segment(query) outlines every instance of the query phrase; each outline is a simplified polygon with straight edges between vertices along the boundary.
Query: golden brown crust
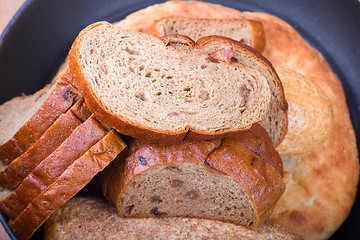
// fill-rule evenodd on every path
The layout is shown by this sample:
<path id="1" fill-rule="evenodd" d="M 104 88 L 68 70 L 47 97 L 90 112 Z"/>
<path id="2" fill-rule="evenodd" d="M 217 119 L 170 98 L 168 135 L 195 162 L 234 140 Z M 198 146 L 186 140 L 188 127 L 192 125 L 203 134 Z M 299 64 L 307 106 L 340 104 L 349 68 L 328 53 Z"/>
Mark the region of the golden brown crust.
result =
<path id="1" fill-rule="evenodd" d="M 124 151 L 113 164 L 104 174 L 103 192 L 106 197 L 117 206 L 120 214 L 122 214 L 121 197 L 123 192 L 136 176 L 156 166 L 189 162 L 205 166 L 211 171 L 218 174 L 224 174 L 233 178 L 250 197 L 256 216 L 252 227 L 256 227 L 267 219 L 285 188 L 282 177 L 282 166 L 280 157 L 272 146 L 272 143 L 265 130 L 258 125 L 254 125 L 248 134 L 244 133 L 231 138 L 218 139 L 211 141 L 186 141 L 169 145 L 165 144 L 147 144 L 138 140 L 133 140 L 129 145 L 129 149 Z M 139 162 L 139 159 L 146 159 L 146 164 Z M 269 153 L 260 151 L 270 150 Z M 210 219 L 213 216 L 205 216 Z M 256 152 L 249 150 L 253 148 Z"/>
<path id="2" fill-rule="evenodd" d="M 55 121 L 59 116 L 70 108 L 78 94 L 77 89 L 64 79 L 62 78 L 55 83 L 56 85 L 50 94 L 32 117 L 27 122 L 24 126 L 22 126 L 12 138 L 0 146 L 0 160 L 6 164 L 18 157 L 34 144 L 41 136 Z"/>
<path id="3" fill-rule="evenodd" d="M 36 167 L 22 182 L 11 195 L 4 200 L 0 202 L 0 207 L 9 218 L 14 219 L 25 209 L 27 205 L 47 187 L 55 181 L 63 171 L 92 146 L 106 135 L 107 131 L 92 117 L 90 118 L 73 131 L 73 132 L 58 148 L 40 163 Z"/>
<path id="4" fill-rule="evenodd" d="M 306 153 L 316 148 L 328 138 L 332 129 L 334 121 L 333 110 L 330 102 L 324 91 L 315 83 L 310 79 L 299 73 L 282 67 L 275 67 L 283 83 L 286 97 L 289 103 L 289 110 L 288 114 L 289 118 L 289 126 L 287 134 L 281 144 L 277 147 L 277 151 L 283 156 L 290 155 L 297 155 Z"/>
<path id="5" fill-rule="evenodd" d="M 9 164 L 4 170 L 0 172 L 0 185 L 12 189 L 16 187 L 36 166 L 59 146 L 71 133 L 91 115 L 90 111 L 86 107 L 83 99 L 80 99 L 64 114 L 60 116 L 50 128 L 40 137 L 38 141 L 33 145 L 24 153 Z"/>
<path id="6" fill-rule="evenodd" d="M 284 158 L 285 178 L 287 188 L 274 211 L 273 220 L 284 225 L 297 232 L 305 235 L 305 239 L 324 239 L 329 237 L 347 217 L 355 198 L 359 174 L 359 164 L 354 131 L 350 120 L 349 113 L 345 100 L 345 96 L 340 82 L 320 53 L 311 47 L 289 24 L 278 18 L 265 13 L 245 13 L 232 9 L 213 4 L 198 2 L 170 1 L 164 4 L 158 4 L 129 15 L 124 21 L 122 26 L 127 29 L 147 31 L 153 20 L 169 16 L 175 12 L 179 16 L 194 17 L 231 18 L 244 17 L 262 22 L 264 26 L 266 39 L 266 45 L 263 55 L 270 60 L 272 64 L 294 70 L 311 79 L 323 89 L 331 102 L 334 112 L 334 126 L 327 141 L 311 153 L 298 156 Z"/>
<path id="7" fill-rule="evenodd" d="M 24 210 L 15 220 L 10 222 L 10 225 L 14 231 L 19 240 L 26 240 L 40 227 L 51 214 L 54 211 L 68 201 L 90 181 L 97 173 L 101 171 L 124 149 L 126 145 L 122 140 L 115 130 L 113 130 L 97 143 L 88 151 L 75 161 L 49 186 L 28 205 Z"/>

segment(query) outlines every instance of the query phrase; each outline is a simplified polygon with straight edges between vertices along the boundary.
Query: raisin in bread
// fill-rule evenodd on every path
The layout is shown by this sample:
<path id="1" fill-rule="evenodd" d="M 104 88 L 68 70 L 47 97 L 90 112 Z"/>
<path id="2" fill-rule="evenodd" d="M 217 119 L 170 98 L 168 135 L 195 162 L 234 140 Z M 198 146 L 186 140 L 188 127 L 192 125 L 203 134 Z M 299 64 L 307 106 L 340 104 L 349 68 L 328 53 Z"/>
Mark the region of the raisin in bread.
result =
<path id="1" fill-rule="evenodd" d="M 60 115 L 68 110 L 73 104 L 77 100 L 78 92 L 75 87 L 64 78 L 59 79 L 54 81 L 49 85 L 35 94 L 30 96 L 17 97 L 7 102 L 0 106 L 0 127 L 2 131 L 0 139 L 0 159 L 5 165 L 21 155 L 37 141 L 41 136 L 54 122 Z"/>
<path id="2" fill-rule="evenodd" d="M 106 135 L 109 132 L 92 117 L 89 117 L 84 123 L 77 127 L 65 141 L 53 152 L 36 166 L 36 167 L 21 183 L 12 193 L 0 202 L 0 207 L 7 216 L 11 219 L 15 219 L 28 205 L 35 198 L 40 194 L 60 176 L 64 170 Z M 84 169 L 85 173 L 89 169 Z"/>
<path id="3" fill-rule="evenodd" d="M 289 129 L 284 139 L 277 149 L 280 155 L 297 155 L 309 152 L 317 148 L 328 139 L 334 124 L 334 117 L 332 105 L 323 89 L 309 78 L 298 72 L 282 67 L 276 67 L 276 70 L 284 86 L 285 94 L 289 105 L 289 109 L 288 113 L 289 117 Z"/>
<path id="4" fill-rule="evenodd" d="M 122 218 L 118 216 L 116 208 L 111 205 L 102 199 L 90 198 L 74 198 L 53 213 L 45 223 L 44 234 L 44 239 L 47 240 L 59 239 L 63 240 L 68 239 L 136 239 L 140 240 L 161 239 L 236 239 L 252 240 L 254 239 L 261 240 L 301 240 L 301 236 L 293 233 L 282 226 L 270 223 L 264 223 L 257 228 L 252 230 L 244 227 L 229 223 L 204 219 L 178 218 Z"/>
<path id="5" fill-rule="evenodd" d="M 27 206 L 16 219 L 10 221 L 10 225 L 19 240 L 27 240 L 45 221 L 51 214 L 51 213 L 64 204 L 83 188 L 95 175 L 101 171 L 124 149 L 126 145 L 122 140 L 115 130 L 111 130 L 99 141 L 67 167 L 59 176 L 36 197 Z"/>
<path id="6" fill-rule="evenodd" d="M 13 189 L 19 185 L 22 181 L 38 164 L 55 150 L 62 142 L 66 140 L 75 129 L 90 117 L 91 113 L 87 108 L 83 99 L 80 99 L 65 113 L 61 115 L 47 131 L 24 153 L 14 160 L 0 172 L 0 185 L 7 188 Z"/>
<path id="7" fill-rule="evenodd" d="M 263 27 L 261 22 L 250 20 L 244 18 L 234 19 L 217 19 L 195 18 L 177 17 L 173 16 L 171 17 L 163 18 L 155 21 L 151 27 L 151 33 L 158 37 L 162 37 L 168 35 L 185 35 L 196 41 L 202 37 L 213 35 L 218 35 L 227 37 L 241 42 L 253 48 L 260 53 L 265 49 L 265 37 Z"/>
<path id="8" fill-rule="evenodd" d="M 112 166 L 108 168 L 104 177 L 103 191 L 108 200 L 113 202 L 119 212 L 120 216 L 127 217 L 188 217 L 212 219 L 235 223 L 253 228 L 264 222 L 270 214 L 285 188 L 282 176 L 282 165 L 280 157 L 272 146 L 272 142 L 264 129 L 259 125 L 255 125 L 249 130 L 251 134 L 245 134 L 231 138 L 217 139 L 209 141 L 185 141 L 169 145 L 165 144 L 148 144 L 135 139 L 129 143 L 129 147 L 114 162 Z M 266 145 L 270 153 L 262 152 L 263 159 L 258 152 L 264 150 L 261 146 Z M 252 141 L 247 139 L 255 137 Z M 247 146 L 246 142 L 250 142 Z"/>
<path id="9" fill-rule="evenodd" d="M 100 22 L 91 25 L 86 28 L 78 35 L 69 53 L 69 65 L 73 74 L 75 81 L 91 110 L 99 120 L 116 129 L 123 134 L 142 139 L 156 142 L 171 141 L 175 142 L 187 138 L 209 139 L 222 135 L 231 134 L 248 129 L 253 124 L 261 120 L 266 112 L 270 102 L 271 94 L 266 77 L 258 71 L 244 66 L 238 63 L 228 63 L 214 60 L 214 58 L 195 49 L 191 51 L 177 51 L 172 48 L 166 47 L 162 41 L 151 35 L 126 31 L 105 22 Z"/>

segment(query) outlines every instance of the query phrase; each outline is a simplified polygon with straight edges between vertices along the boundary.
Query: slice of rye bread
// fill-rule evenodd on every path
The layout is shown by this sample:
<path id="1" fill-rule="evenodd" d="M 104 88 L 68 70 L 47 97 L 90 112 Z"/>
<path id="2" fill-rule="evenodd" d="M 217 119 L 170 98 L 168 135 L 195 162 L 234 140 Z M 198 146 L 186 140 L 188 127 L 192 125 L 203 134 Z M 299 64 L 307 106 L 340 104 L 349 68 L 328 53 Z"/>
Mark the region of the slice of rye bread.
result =
<path id="1" fill-rule="evenodd" d="M 202 37 L 213 35 L 218 35 L 230 38 L 241 42 L 253 48 L 260 53 L 264 50 L 266 41 L 263 26 L 261 22 L 243 18 L 233 19 L 220 19 L 198 18 L 192 18 L 174 16 L 156 20 L 151 27 L 151 33 L 158 37 L 162 37 L 168 35 L 185 35 L 196 41 Z"/>
<path id="2" fill-rule="evenodd" d="M 105 136 L 71 164 L 67 168 L 61 175 L 30 203 L 18 217 L 14 220 L 10 221 L 10 225 L 18 239 L 21 240 L 29 239 L 32 234 L 40 227 L 51 214 L 51 213 L 64 204 L 83 188 L 94 176 L 105 168 L 126 146 L 125 144 L 115 130 L 111 130 Z"/>
<path id="3" fill-rule="evenodd" d="M 72 84 L 68 82 L 66 78 L 61 77 L 61 78 L 53 81 L 52 84 L 48 85 L 42 90 L 38 91 L 36 94 L 29 96 L 16 97 L 0 106 L 0 129 L 2 129 L 0 140 L 0 160 L 5 164 L 7 164 L 21 155 L 37 141 L 41 136 L 55 121 L 58 117 L 69 109 L 77 99 L 78 93 L 77 89 Z"/>
<path id="4" fill-rule="evenodd" d="M 282 166 L 281 159 L 274 148 L 270 139 L 265 130 L 260 125 L 256 125 L 251 134 L 243 134 L 235 137 L 205 141 L 185 141 L 169 145 L 165 144 L 150 144 L 135 140 L 130 141 L 127 150 L 120 154 L 110 167 L 104 172 L 103 191 L 106 198 L 115 205 L 121 217 L 186 217 L 203 218 L 224 221 L 255 228 L 267 219 L 284 191 L 285 187 L 282 177 Z M 265 150 L 261 145 L 267 145 L 266 149 L 271 152 L 262 152 L 263 158 L 245 146 L 247 141 L 249 146 L 259 151 Z M 247 140 L 256 136 L 256 140 Z"/>
<path id="5" fill-rule="evenodd" d="M 64 114 L 59 117 L 55 122 L 39 139 L 39 140 L 24 153 L 0 171 L 0 185 L 7 188 L 12 189 L 16 188 L 37 165 L 44 159 L 54 151 L 55 151 L 58 146 L 69 137 L 72 132 L 81 124 L 87 120 L 91 116 L 91 112 L 88 109 L 83 99 L 80 99 Z"/>
<path id="6" fill-rule="evenodd" d="M 22 182 L 14 191 L 4 199 L 0 199 L 0 207 L 9 218 L 14 219 L 27 207 L 27 205 L 58 178 L 66 168 L 87 151 L 96 143 L 106 135 L 109 132 L 92 117 L 90 117 L 85 122 L 75 129 L 72 133 L 58 148 L 42 161 L 36 167 Z"/>
<path id="7" fill-rule="evenodd" d="M 103 199 L 89 198 L 74 198 L 54 212 L 46 222 L 44 230 L 44 240 L 63 239 L 136 239 L 140 240 L 159 239 L 219 239 L 270 240 L 301 240 L 302 237 L 279 225 L 269 223 L 265 223 L 254 229 L 250 229 L 233 224 L 224 222 L 204 219 L 180 218 L 121 218 L 114 207 Z"/>
<path id="8" fill-rule="evenodd" d="M 177 51 L 170 47 L 166 47 L 162 41 L 152 35 L 126 31 L 106 22 L 98 22 L 87 27 L 78 35 L 69 53 L 69 64 L 71 71 L 75 75 L 74 79 L 90 109 L 99 120 L 114 128 L 123 134 L 153 142 L 171 142 L 181 141 L 188 134 L 187 138 L 209 139 L 246 130 L 262 119 L 270 103 L 271 94 L 267 80 L 260 72 L 237 63 L 228 63 L 216 61 L 210 56 L 194 49 L 190 51 Z"/>

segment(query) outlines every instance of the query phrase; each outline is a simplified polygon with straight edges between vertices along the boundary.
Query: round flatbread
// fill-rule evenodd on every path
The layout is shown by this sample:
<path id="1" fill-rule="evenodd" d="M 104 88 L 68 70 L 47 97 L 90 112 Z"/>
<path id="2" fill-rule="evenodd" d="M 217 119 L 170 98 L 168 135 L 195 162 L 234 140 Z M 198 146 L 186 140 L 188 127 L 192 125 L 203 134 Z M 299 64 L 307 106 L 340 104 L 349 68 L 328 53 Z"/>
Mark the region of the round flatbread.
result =
<path id="1" fill-rule="evenodd" d="M 327 239 L 342 223 L 348 216 L 355 199 L 359 174 L 359 164 L 355 136 L 345 99 L 345 95 L 340 82 L 321 54 L 307 43 L 294 28 L 280 18 L 264 13 L 241 12 L 237 10 L 210 3 L 185 1 L 170 1 L 163 4 L 154 5 L 129 15 L 124 21 L 122 27 L 130 30 L 148 32 L 153 20 L 174 15 L 188 17 L 219 18 L 247 18 L 260 21 L 264 24 L 266 39 L 266 45 L 263 55 L 271 61 L 273 65 L 281 66 L 299 72 L 318 84 L 325 91 L 333 108 L 334 120 L 332 131 L 327 139 L 318 147 L 310 152 L 289 157 L 283 157 L 285 174 L 284 176 L 287 188 L 272 214 L 271 220 L 285 226 L 294 231 L 301 234 L 307 239 Z"/>

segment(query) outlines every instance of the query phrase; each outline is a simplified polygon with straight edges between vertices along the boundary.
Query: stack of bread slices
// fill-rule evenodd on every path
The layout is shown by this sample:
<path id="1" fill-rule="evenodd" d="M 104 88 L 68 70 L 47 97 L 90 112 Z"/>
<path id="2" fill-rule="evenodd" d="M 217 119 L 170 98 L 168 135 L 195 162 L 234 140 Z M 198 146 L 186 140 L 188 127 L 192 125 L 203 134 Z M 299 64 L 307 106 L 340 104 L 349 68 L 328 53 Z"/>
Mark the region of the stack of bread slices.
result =
<path id="1" fill-rule="evenodd" d="M 281 81 L 271 63 L 261 55 L 265 43 L 262 23 L 245 19 L 232 21 L 197 19 L 167 18 L 154 23 L 151 34 L 131 32 L 106 22 L 93 23 L 79 33 L 69 53 L 69 60 L 52 83 L 33 95 L 16 98 L 0 106 L 2 135 L 0 155 L 3 164 L 0 174 L 1 195 L 0 208 L 9 218 L 10 225 L 19 239 L 27 239 L 56 211 L 46 224 L 46 239 L 80 239 L 101 236 L 118 239 L 137 239 L 186 238 L 191 233 L 193 238 L 231 238 L 235 236 L 245 239 L 301 239 L 301 237 L 280 226 L 267 222 L 268 218 L 285 189 L 282 161 L 275 148 L 282 142 L 287 131 L 287 106 Z M 73 199 L 64 207 L 57 210 L 79 192 L 103 168 L 103 194 L 114 207 L 101 200 L 87 199 Z"/>

